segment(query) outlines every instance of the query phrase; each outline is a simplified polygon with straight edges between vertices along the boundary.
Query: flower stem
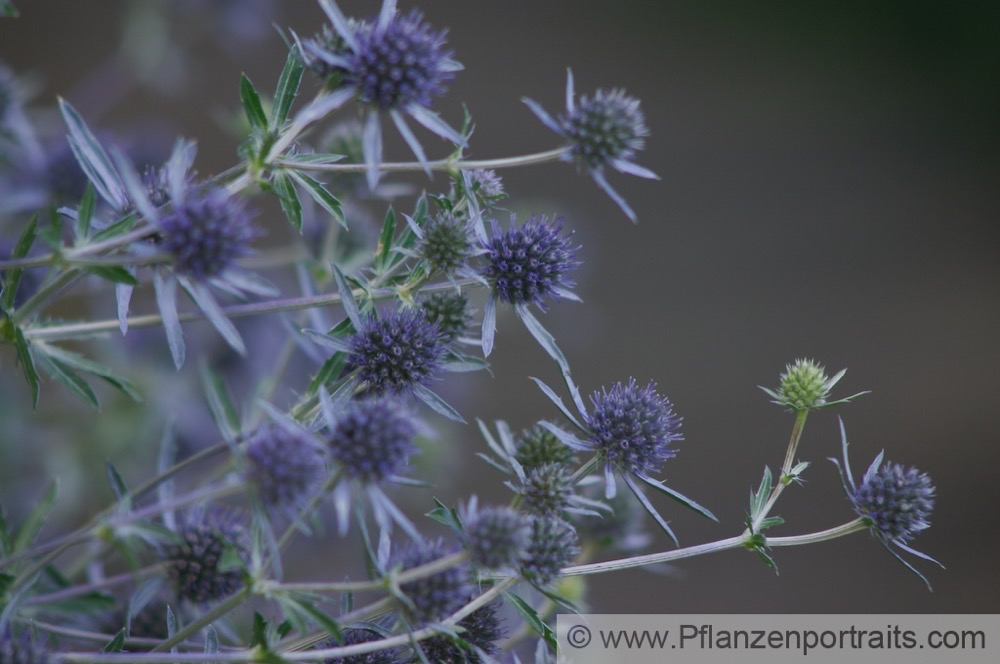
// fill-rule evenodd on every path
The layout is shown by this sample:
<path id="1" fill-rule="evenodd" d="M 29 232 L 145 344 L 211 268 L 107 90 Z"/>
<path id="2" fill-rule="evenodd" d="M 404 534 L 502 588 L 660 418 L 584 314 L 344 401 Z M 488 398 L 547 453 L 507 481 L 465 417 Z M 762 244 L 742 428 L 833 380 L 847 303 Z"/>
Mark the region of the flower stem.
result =
<path id="1" fill-rule="evenodd" d="M 787 484 L 791 481 L 790 474 L 795 462 L 795 457 L 809 411 L 806 409 L 797 411 L 784 461 L 779 476 L 775 482 L 769 497 L 764 507 L 752 523 L 752 531 L 757 532 L 761 523 L 770 513 Z M 746 530 L 744 535 L 749 534 L 751 530 Z"/>
<path id="2" fill-rule="evenodd" d="M 483 160 L 465 160 L 445 159 L 430 161 L 425 164 L 417 162 L 385 162 L 380 164 L 379 169 L 383 172 L 423 171 L 427 168 L 437 171 L 450 171 L 480 169 L 498 169 L 538 164 L 557 160 L 569 150 L 568 145 L 542 152 L 512 157 Z M 339 163 L 325 164 L 305 163 L 283 160 L 276 160 L 275 165 L 294 169 L 342 173 L 365 173 L 367 166 L 360 163 L 343 164 Z"/>
<path id="3" fill-rule="evenodd" d="M 181 643 L 189 637 L 241 605 L 249 599 L 252 590 L 248 587 L 233 595 L 196 620 L 180 630 L 172 637 L 164 641 L 152 649 L 152 653 L 165 651 Z M 205 659 L 218 658 L 219 652 L 214 655 Z"/>

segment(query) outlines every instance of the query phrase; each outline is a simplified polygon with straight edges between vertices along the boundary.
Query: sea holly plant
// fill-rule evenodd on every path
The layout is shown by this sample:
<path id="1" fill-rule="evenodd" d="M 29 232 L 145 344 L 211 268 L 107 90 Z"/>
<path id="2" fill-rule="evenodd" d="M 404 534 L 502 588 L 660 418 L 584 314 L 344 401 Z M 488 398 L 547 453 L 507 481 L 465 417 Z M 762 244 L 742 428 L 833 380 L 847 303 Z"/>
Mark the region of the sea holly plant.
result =
<path id="1" fill-rule="evenodd" d="M 180 440 L 190 412 L 165 425 L 155 468 L 141 482 L 107 462 L 108 507 L 58 535 L 45 526 L 52 512 L 67 508 L 55 482 L 30 508 L 16 496 L 0 495 L 14 509 L 0 512 L 0 661 L 68 664 L 188 662 L 427 662 L 554 661 L 553 613 L 580 610 L 584 577 L 733 549 L 753 552 L 776 570 L 779 547 L 808 545 L 866 530 L 910 570 L 927 579 L 903 554 L 935 562 L 910 544 L 928 526 L 936 492 L 927 474 L 877 458 L 857 482 L 847 458 L 846 433 L 836 463 L 855 516 L 842 525 L 803 534 L 773 534 L 786 525 L 775 507 L 814 468 L 807 459 L 832 452 L 828 443 L 799 449 L 809 412 L 844 406 L 864 393 L 835 398 L 844 371 L 830 377 L 816 361 L 796 359 L 765 393 L 793 415 L 792 432 L 778 471 L 766 466 L 741 523 L 728 538 L 686 545 L 664 497 L 716 522 L 715 513 L 676 488 L 689 483 L 670 471 L 685 446 L 681 413 L 652 380 L 610 378 L 585 401 L 571 373 L 571 361 L 537 315 L 558 299 L 576 300 L 574 273 L 588 255 L 573 239 L 573 221 L 549 209 L 517 219 L 509 210 L 502 169 L 569 160 L 586 171 L 634 221 L 637 216 L 605 179 L 609 169 L 650 179 L 656 175 L 634 162 L 649 133 L 637 100 L 614 88 L 578 98 L 568 75 L 565 112 L 555 118 L 528 99 L 529 107 L 564 143 L 534 154 L 469 161 L 473 104 L 456 130 L 435 111 L 458 70 L 444 30 L 386 0 L 372 17 L 349 19 L 333 0 L 319 0 L 326 24 L 290 28 L 286 60 L 271 97 L 263 96 L 246 73 L 233 88 L 244 118 L 237 163 L 214 176 L 199 175 L 195 142 L 178 138 L 171 152 L 150 161 L 95 130 L 67 99 L 57 101 L 79 190 L 66 199 L 53 186 L 26 211 L 24 198 L 1 209 L 0 340 L 20 368 L 31 403 L 58 398 L 46 377 L 99 408 L 95 377 L 155 410 L 164 395 L 144 384 L 136 367 L 108 367 L 93 358 L 108 340 L 122 342 L 150 371 L 181 370 L 195 355 L 217 442 Z M 565 393 L 532 379 L 555 409 L 540 422 L 464 424 L 473 414 L 445 401 L 443 387 L 455 371 L 488 379 L 501 307 L 511 307 L 563 378 Z M 462 426 L 498 491 L 500 503 L 446 496 L 424 476 L 419 453 L 436 450 L 445 418 Z M 16 190 L 12 163 L 49 163 L 21 86 L 0 67 L 0 192 Z M 324 563 L 310 573 L 289 562 L 305 538 L 327 533 L 338 553 L 354 551 L 368 578 L 352 578 Z M 194 321 L 208 321 L 240 358 L 223 365 L 184 335 Z M 269 197 L 288 219 L 293 240 L 285 246 L 265 235 L 260 203 Z M 382 125 L 391 121 L 417 159 L 397 162 L 383 159 Z M 410 121 L 446 140 L 445 157 L 430 160 Z M 138 328 L 164 329 L 165 344 L 131 344 Z M 237 325 L 242 319 L 277 322 L 277 337 Z M 259 356 L 275 359 L 258 382 L 243 366 Z M 399 173 L 417 173 L 426 192 L 389 181 Z M 72 319 L 103 308 L 118 309 L 111 319 Z M 340 118 L 353 106 L 363 117 L 362 125 Z M 648 551 L 662 531 L 673 547 Z M 372 208 L 383 221 L 377 229 L 366 222 Z"/>

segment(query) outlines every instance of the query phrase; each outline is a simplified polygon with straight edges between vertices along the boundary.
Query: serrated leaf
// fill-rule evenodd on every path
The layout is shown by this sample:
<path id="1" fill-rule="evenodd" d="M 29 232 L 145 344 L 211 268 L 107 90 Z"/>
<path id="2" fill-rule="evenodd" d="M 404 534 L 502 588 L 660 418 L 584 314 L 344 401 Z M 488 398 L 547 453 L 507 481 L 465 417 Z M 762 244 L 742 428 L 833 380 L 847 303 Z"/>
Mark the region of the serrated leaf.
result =
<path id="1" fill-rule="evenodd" d="M 280 205 L 286 217 L 295 229 L 301 233 L 302 231 L 302 209 L 300 199 L 291 179 L 286 172 L 282 171 L 275 174 L 273 180 L 273 186 L 275 191 L 278 196 Z"/>
<path id="2" fill-rule="evenodd" d="M 504 597 L 525 621 L 529 627 L 543 638 L 553 652 L 556 650 L 556 639 L 555 634 L 551 628 L 539 617 L 537 613 L 531 605 L 515 593 L 509 591 L 504 593 Z"/>
<path id="3" fill-rule="evenodd" d="M 85 271 L 112 282 L 134 286 L 138 285 L 138 279 L 124 267 L 120 266 L 87 266 Z"/>
<path id="4" fill-rule="evenodd" d="M 40 390 L 39 385 L 39 377 L 35 365 L 33 357 L 27 342 L 20 328 L 14 328 L 16 356 L 32 392 L 32 405 L 35 409 L 38 403 Z"/>
<path id="5" fill-rule="evenodd" d="M 90 385 L 68 365 L 58 359 L 39 353 L 36 358 L 41 366 L 51 377 L 59 382 L 77 396 L 91 405 L 96 410 L 100 411 L 100 402 Z"/>
<path id="6" fill-rule="evenodd" d="M 376 271 L 380 273 L 383 272 L 387 265 L 393 248 L 393 239 L 395 235 L 396 227 L 396 219 L 393 209 L 390 207 L 387 212 L 381 230 L 375 255 L 375 261 Z"/>
<path id="7" fill-rule="evenodd" d="M 320 182 L 313 178 L 298 171 L 291 170 L 287 173 L 306 190 L 315 201 L 339 223 L 343 228 L 348 229 L 346 220 L 344 216 L 340 201 Z"/>
<path id="8" fill-rule="evenodd" d="M 14 305 L 15 297 L 23 272 L 22 268 L 16 268 L 9 272 L 3 282 L 3 292 L 0 298 L 0 307 L 4 311 L 10 311 Z M 33 244 L 37 236 L 37 214 L 35 214 L 22 232 L 11 254 L 11 259 L 19 259 L 25 257 Z"/>
<path id="9" fill-rule="evenodd" d="M 96 201 L 95 192 L 93 185 L 88 183 L 77 211 L 75 229 L 76 244 L 79 246 L 85 243 L 88 237 Z"/>
<path id="10" fill-rule="evenodd" d="M 56 478 L 50 484 L 43 498 L 28 515 L 14 539 L 11 553 L 17 553 L 33 543 L 43 526 L 56 502 L 59 484 Z"/>
<path id="11" fill-rule="evenodd" d="M 272 131 L 278 130 L 286 122 L 292 105 L 297 95 L 304 69 L 304 65 L 298 52 L 297 47 L 293 46 L 290 50 L 277 84 L 272 105 L 272 114 L 270 126 Z"/>
<path id="12" fill-rule="evenodd" d="M 246 116 L 251 128 L 255 131 L 265 130 L 268 124 L 266 115 L 263 109 L 259 94 L 251 81 L 245 73 L 241 75 L 240 90 L 240 98 Z"/>

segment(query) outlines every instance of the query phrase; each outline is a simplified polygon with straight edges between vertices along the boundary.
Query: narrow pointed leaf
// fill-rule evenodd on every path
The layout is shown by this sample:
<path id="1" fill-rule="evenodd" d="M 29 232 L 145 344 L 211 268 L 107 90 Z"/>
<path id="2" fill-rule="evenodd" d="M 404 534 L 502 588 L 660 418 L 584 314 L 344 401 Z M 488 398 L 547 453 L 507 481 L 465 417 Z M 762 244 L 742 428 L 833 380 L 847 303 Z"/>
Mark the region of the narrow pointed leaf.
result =
<path id="1" fill-rule="evenodd" d="M 142 402 L 142 397 L 132 382 L 114 371 L 110 368 L 88 359 L 78 353 L 56 346 L 46 344 L 44 353 L 71 367 L 98 377 L 117 389 L 136 402 Z"/>
<path id="2" fill-rule="evenodd" d="M 69 130 L 69 140 L 70 146 L 82 169 L 103 199 L 109 203 L 115 210 L 122 210 L 127 207 L 128 201 L 121 179 L 107 154 L 76 110 L 68 102 L 60 98 L 59 103 L 62 114 Z"/>
<path id="3" fill-rule="evenodd" d="M 233 323 L 228 319 L 212 293 L 204 284 L 195 284 L 189 291 L 198 306 L 205 314 L 210 322 L 236 352 L 242 355 L 246 355 L 246 347 L 239 333 Z"/>
<path id="4" fill-rule="evenodd" d="M 643 474 L 637 474 L 637 477 L 651 487 L 692 510 L 713 521 L 718 522 L 718 518 L 709 510 L 693 500 L 670 488 L 661 482 Z"/>
<path id="5" fill-rule="evenodd" d="M 322 183 L 307 175 L 298 171 L 291 170 L 287 173 L 306 190 L 315 201 L 339 223 L 343 228 L 347 229 L 347 224 L 340 201 L 332 194 L 330 193 Z"/>
<path id="6" fill-rule="evenodd" d="M 251 127 L 254 131 L 258 131 L 266 129 L 268 124 L 266 115 L 263 109 L 259 94 L 250 79 L 242 73 L 240 85 L 240 97 L 243 108 L 248 121 Z"/>
<path id="7" fill-rule="evenodd" d="M 462 416 L 451 406 L 438 395 L 421 384 L 414 387 L 414 394 L 422 401 L 435 411 L 440 414 L 454 421 L 465 424 L 466 422 Z"/>
<path id="8" fill-rule="evenodd" d="M 377 272 L 383 272 L 388 264 L 389 257 L 392 251 L 396 227 L 395 215 L 391 206 L 386 215 L 380 234 L 375 256 L 375 264 Z"/>
<path id="9" fill-rule="evenodd" d="M 270 125 L 272 131 L 279 129 L 287 120 L 292 105 L 298 93 L 304 70 L 304 65 L 298 51 L 297 47 L 293 47 L 289 51 L 285 64 L 279 78 L 272 105 L 272 115 Z"/>
<path id="10" fill-rule="evenodd" d="M 359 307 L 357 302 L 354 297 L 353 291 L 340 269 L 335 263 L 331 263 L 332 270 L 339 293 L 341 296 L 342 304 L 348 317 L 357 332 L 362 329 L 362 321 Z"/>
<path id="11" fill-rule="evenodd" d="M 14 539 L 11 553 L 16 553 L 31 545 L 35 540 L 45 523 L 57 499 L 59 490 L 58 480 L 53 480 L 50 484 L 43 497 L 28 515 Z"/>
<path id="12" fill-rule="evenodd" d="M 570 369 L 567 361 L 561 350 L 559 349 L 554 337 L 548 332 L 526 306 L 522 305 L 518 305 L 517 310 L 519 316 L 528 330 L 545 351 L 556 361 L 562 371 L 569 373 Z"/>
<path id="13" fill-rule="evenodd" d="M 10 312 L 13 306 L 23 271 L 20 267 L 8 272 L 3 281 L 3 292 L 0 298 L 0 309 Z M 11 254 L 12 259 L 24 258 L 33 244 L 37 236 L 37 214 L 35 214 L 23 230 Z"/>
<path id="14" fill-rule="evenodd" d="M 273 181 L 274 189 L 278 196 L 280 205 L 286 217 L 294 228 L 301 233 L 302 231 L 302 211 L 301 202 L 292 181 L 287 172 L 283 171 L 275 174 Z"/>
<path id="15" fill-rule="evenodd" d="M 182 329 L 179 319 L 176 302 L 176 293 L 177 281 L 171 276 L 163 276 L 159 271 L 155 271 L 153 279 L 157 302 L 173 360 L 176 368 L 180 369 L 184 362 L 185 356 L 185 346 Z"/>
<path id="16" fill-rule="evenodd" d="M 585 430 L 585 427 L 580 423 L 576 417 L 563 402 L 561 399 L 549 386 L 539 379 L 534 377 L 529 377 L 557 407 L 570 422 L 580 430 Z"/>
<path id="17" fill-rule="evenodd" d="M 229 440 L 234 440 L 241 428 L 239 415 L 231 399 L 225 384 L 221 377 L 206 363 L 202 362 L 199 367 L 199 371 L 202 383 L 208 402 L 209 409 L 219 431 Z"/>
<path id="18" fill-rule="evenodd" d="M 95 206 L 95 191 L 92 184 L 88 183 L 78 209 L 77 214 L 75 228 L 75 232 L 77 247 L 86 242 L 89 234 Z"/>
<path id="19" fill-rule="evenodd" d="M 40 390 L 39 385 L 39 377 L 35 365 L 33 357 L 27 342 L 20 328 L 14 328 L 14 334 L 15 336 L 14 341 L 17 358 L 27 381 L 32 394 L 32 407 L 36 408 L 38 403 Z"/>

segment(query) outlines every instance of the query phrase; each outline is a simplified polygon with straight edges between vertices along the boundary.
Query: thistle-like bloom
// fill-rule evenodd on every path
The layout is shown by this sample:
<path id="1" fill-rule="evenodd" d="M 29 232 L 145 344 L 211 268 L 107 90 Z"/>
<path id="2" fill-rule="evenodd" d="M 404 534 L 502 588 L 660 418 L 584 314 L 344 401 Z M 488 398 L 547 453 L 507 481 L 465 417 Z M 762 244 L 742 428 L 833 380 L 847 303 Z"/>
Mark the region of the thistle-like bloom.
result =
<path id="1" fill-rule="evenodd" d="M 495 203 L 506 196 L 505 190 L 501 178 L 494 170 L 484 169 L 475 169 L 469 172 L 469 179 L 472 185 L 473 192 L 479 196 L 485 204 Z"/>
<path id="2" fill-rule="evenodd" d="M 389 483 L 405 483 L 406 479 L 401 476 L 416 448 L 413 441 L 420 429 L 420 424 L 403 406 L 392 400 L 365 400 L 352 402 L 344 411 L 338 412 L 324 389 L 321 393 L 322 412 L 327 428 L 325 444 L 342 476 L 333 493 L 340 534 L 345 535 L 348 529 L 350 510 L 356 502 L 351 495 L 357 493 L 366 498 L 383 533 L 388 534 L 396 523 L 415 539 L 422 539 L 415 527 L 382 490 L 382 485 Z"/>
<path id="3" fill-rule="evenodd" d="M 569 447 L 578 451 L 595 453 L 595 465 L 602 468 L 605 480 L 605 497 L 610 500 L 617 494 L 617 478 L 621 478 L 654 519 L 676 543 L 677 537 L 640 488 L 637 479 L 708 518 L 717 520 L 711 512 L 651 476 L 660 472 L 663 462 L 675 455 L 673 444 L 684 438 L 680 432 L 681 418 L 675 414 L 671 402 L 657 392 L 655 383 L 651 382 L 641 389 L 634 379 L 595 392 L 590 396 L 591 408 L 588 413 L 576 387 L 566 374 L 566 381 L 581 419 L 570 411 L 547 385 L 535 379 L 536 383 L 583 435 L 578 437 L 547 422 L 540 423 Z"/>
<path id="4" fill-rule="evenodd" d="M 256 488 L 264 504 L 269 507 L 283 509 L 296 507 L 316 491 L 320 482 L 327 476 L 327 460 L 323 450 L 312 438 L 301 432 L 277 425 L 268 425 L 260 428 L 248 442 L 245 451 L 248 479 Z"/>
<path id="5" fill-rule="evenodd" d="M 530 541 L 522 571 L 524 578 L 538 585 L 545 585 L 558 576 L 560 570 L 572 563 L 579 554 L 578 537 L 574 528 L 567 522 L 557 518 L 543 518 L 537 517 L 532 519 Z"/>
<path id="6" fill-rule="evenodd" d="M 928 561 L 941 565 L 938 561 L 912 548 L 908 544 L 916 535 L 930 526 L 929 517 L 933 509 L 935 500 L 935 489 L 929 476 L 912 467 L 906 468 L 896 463 L 884 462 L 884 451 L 879 453 L 867 470 L 860 483 L 856 484 L 848 458 L 848 443 L 844 426 L 840 421 L 843 463 L 834 458 L 830 459 L 838 468 L 845 491 L 856 512 L 867 526 L 874 537 L 899 561 L 919 577 L 930 587 L 928 580 L 895 551 L 894 547 Z"/>
<path id="7" fill-rule="evenodd" d="M 225 553 L 229 550 L 235 553 L 236 559 L 245 562 L 249 559 L 249 538 L 247 524 L 241 516 L 221 509 L 214 509 L 206 511 L 198 511 L 187 518 L 178 533 L 180 542 L 169 545 L 164 552 L 170 575 L 173 579 L 178 597 L 197 603 L 203 603 L 223 598 L 239 590 L 243 584 L 243 574 L 239 569 L 226 566 Z"/>
<path id="8" fill-rule="evenodd" d="M 649 132 L 638 100 L 625 94 L 623 90 L 597 90 L 593 97 L 582 97 L 576 101 L 572 71 L 567 71 L 565 114 L 554 119 L 536 102 L 527 98 L 523 100 L 542 122 L 568 142 L 568 148 L 562 155 L 563 160 L 576 162 L 579 168 L 587 171 L 598 185 L 606 192 L 632 221 L 636 222 L 636 215 L 624 199 L 610 186 L 605 177 L 605 165 L 619 172 L 649 179 L 660 179 L 656 174 L 632 161 L 636 152 L 642 149 Z"/>
<path id="9" fill-rule="evenodd" d="M 333 0 L 321 0 L 321 4 L 333 27 L 319 37 L 300 42 L 300 50 L 307 65 L 334 76 L 331 82 L 340 84 L 321 105 L 326 113 L 355 98 L 369 108 L 364 129 L 364 152 L 369 185 L 373 190 L 377 185 L 382 154 L 380 112 L 387 112 L 402 136 L 429 173 L 425 153 L 405 120 L 404 113 L 443 138 L 458 145 L 465 145 L 465 139 L 429 109 L 435 98 L 444 93 L 447 84 L 461 68 L 445 45 L 446 31 L 433 30 L 417 10 L 404 15 L 396 13 L 396 0 L 384 0 L 379 16 L 369 21 L 349 21 Z"/>
<path id="10" fill-rule="evenodd" d="M 498 301 L 513 305 L 527 328 L 553 358 L 568 372 L 568 366 L 549 335 L 530 311 L 528 306 L 533 305 L 544 311 L 546 298 L 554 297 L 580 301 L 570 289 L 575 285 L 568 275 L 581 264 L 575 257 L 579 248 L 571 244 L 572 233 L 563 235 L 564 219 L 558 215 L 550 221 L 545 215 L 535 215 L 519 227 L 513 221 L 510 230 L 501 231 L 496 221 L 492 222 L 492 238 L 487 244 L 481 273 L 492 289 L 484 311 L 482 339 L 484 355 L 488 356 L 492 350 L 496 329 L 496 307 Z"/>
<path id="11" fill-rule="evenodd" d="M 565 466 L 573 462 L 574 455 L 573 450 L 564 445 L 553 433 L 539 423 L 522 432 L 517 438 L 515 459 L 527 470 L 549 464 L 554 464 L 558 466 Z"/>
<path id="12" fill-rule="evenodd" d="M 224 189 L 214 188 L 203 193 L 196 190 L 188 191 L 178 200 L 173 200 L 173 205 L 159 220 L 158 224 L 163 232 L 162 246 L 174 257 L 174 265 L 178 273 L 200 282 L 219 276 L 233 265 L 235 259 L 248 255 L 250 243 L 261 234 L 251 221 L 251 217 L 242 201 L 229 195 Z"/>
<path id="13" fill-rule="evenodd" d="M 440 572 L 401 584 L 400 589 L 407 601 L 401 603 L 401 607 L 411 624 L 419 625 L 442 620 L 462 607 L 469 593 L 467 567 L 463 565 L 456 565 Z M 430 563 L 453 552 L 439 539 L 425 542 L 414 542 L 399 555 L 394 564 L 404 571 Z"/>
<path id="14" fill-rule="evenodd" d="M 432 270 L 440 272 L 445 275 L 454 275 L 467 265 L 467 261 L 475 254 L 473 234 L 466 220 L 447 215 L 442 215 L 432 219 L 422 231 L 423 236 L 419 242 L 417 252 L 420 257 L 427 261 Z"/>
<path id="15" fill-rule="evenodd" d="M 452 343 L 466 334 L 472 319 L 468 298 L 465 294 L 458 292 L 438 292 L 430 295 L 420 301 L 420 305 L 427 320 L 438 326 L 441 342 L 447 345 Z"/>
<path id="16" fill-rule="evenodd" d="M 443 635 L 433 637 L 419 643 L 427 661 L 434 663 L 445 662 L 452 663 L 479 664 L 486 661 L 491 661 L 499 652 L 498 642 L 507 635 L 498 612 L 503 603 L 498 601 L 481 607 L 456 624 L 459 629 L 458 639 Z"/>
<path id="17" fill-rule="evenodd" d="M 524 480 L 515 489 L 521 497 L 521 507 L 528 514 L 545 517 L 560 516 L 570 508 L 574 490 L 574 485 L 571 471 L 565 466 L 555 463 L 548 463 L 542 465 L 526 468 Z"/>
<path id="18" fill-rule="evenodd" d="M 358 377 L 373 395 L 398 395 L 408 392 L 418 386 L 425 386 L 440 367 L 444 351 L 444 347 L 438 326 L 428 320 L 419 309 L 399 309 L 381 317 L 373 315 L 361 320 L 361 327 L 349 340 L 351 351 L 348 364 L 358 371 Z"/>
<path id="19" fill-rule="evenodd" d="M 335 657 L 324 660 L 325 664 L 399 664 L 404 661 L 401 650 L 397 648 L 389 648 L 372 652 L 342 657 Z M 343 629 L 343 642 L 332 640 L 323 644 L 322 648 L 334 648 L 378 641 L 384 638 L 381 634 L 372 630 L 360 628 Z"/>
<path id="20" fill-rule="evenodd" d="M 837 401 L 829 401 L 830 391 L 846 373 L 845 368 L 832 377 L 828 377 L 823 366 L 810 359 L 798 359 L 792 364 L 786 365 L 786 369 L 779 378 L 779 389 L 773 390 L 761 386 L 760 388 L 771 397 L 773 402 L 796 412 L 800 412 L 828 407 L 849 402 L 866 393 L 862 392 Z"/>
<path id="21" fill-rule="evenodd" d="M 463 543 L 473 563 L 479 567 L 491 570 L 496 570 L 519 564 L 525 555 L 529 534 L 529 521 L 525 516 L 508 507 L 479 507 L 474 497 L 462 511 L 462 520 L 464 527 L 462 533 Z"/>
<path id="22" fill-rule="evenodd" d="M 48 664 L 52 659 L 48 649 L 38 642 L 32 639 L 30 630 L 22 630 L 19 636 L 14 636 L 8 626 L 0 634 L 0 664 Z"/>

